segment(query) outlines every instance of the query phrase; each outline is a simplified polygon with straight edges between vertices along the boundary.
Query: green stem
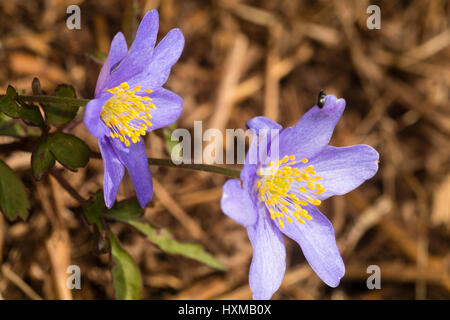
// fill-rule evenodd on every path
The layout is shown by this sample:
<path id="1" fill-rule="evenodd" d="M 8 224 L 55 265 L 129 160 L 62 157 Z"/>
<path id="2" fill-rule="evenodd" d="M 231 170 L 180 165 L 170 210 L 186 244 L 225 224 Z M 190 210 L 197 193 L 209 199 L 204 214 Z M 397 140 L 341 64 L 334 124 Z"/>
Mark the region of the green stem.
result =
<path id="1" fill-rule="evenodd" d="M 152 158 L 148 158 L 149 165 L 170 167 L 187 169 L 201 171 L 216 173 L 235 178 L 240 178 L 240 171 L 238 170 L 228 168 L 224 167 L 205 164 L 180 164 L 178 165 L 174 163 L 169 159 Z M 101 154 L 95 152 L 91 154 L 91 158 L 96 158 L 101 159 Z"/>
<path id="2" fill-rule="evenodd" d="M 50 173 L 66 191 L 76 200 L 81 203 L 83 203 L 87 201 L 87 200 L 82 197 L 78 192 L 78 191 L 74 189 L 68 181 L 64 178 L 59 170 L 55 167 L 54 167 L 50 169 Z"/>
<path id="3" fill-rule="evenodd" d="M 89 99 L 81 99 L 65 97 L 60 97 L 44 95 L 19 95 L 18 98 L 20 100 L 29 102 L 52 103 L 56 103 L 61 105 L 74 106 L 84 106 L 91 100 Z M 2 96 L 4 95 L 0 95 L 0 97 Z"/>
<path id="4" fill-rule="evenodd" d="M 149 165 L 165 166 L 179 168 L 202 171 L 211 172 L 227 176 L 236 178 L 240 178 L 240 171 L 224 167 L 210 165 L 204 164 L 178 164 L 180 165 L 174 164 L 170 159 L 166 159 L 148 158 Z"/>
<path id="5" fill-rule="evenodd" d="M 178 165 L 174 163 L 169 159 L 148 158 L 149 165 L 161 166 L 178 168 L 209 172 L 220 174 L 231 177 L 236 178 L 240 178 L 240 172 L 241 171 L 224 167 L 205 164 L 180 164 Z M 28 143 L 20 142 L 13 142 L 13 143 L 2 145 L 0 145 L 0 153 L 7 152 L 19 151 L 31 152 L 31 148 L 26 147 Z M 96 152 L 92 152 L 90 157 L 94 158 L 101 159 L 101 154 Z"/>

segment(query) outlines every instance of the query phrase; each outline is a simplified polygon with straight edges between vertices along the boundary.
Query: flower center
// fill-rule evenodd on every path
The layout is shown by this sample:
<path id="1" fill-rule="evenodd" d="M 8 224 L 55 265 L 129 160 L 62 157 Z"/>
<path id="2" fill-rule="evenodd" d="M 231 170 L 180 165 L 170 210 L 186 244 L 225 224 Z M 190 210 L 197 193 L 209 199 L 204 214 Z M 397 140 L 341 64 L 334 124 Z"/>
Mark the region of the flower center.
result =
<path id="1" fill-rule="evenodd" d="M 114 95 L 105 103 L 101 112 L 101 117 L 106 125 L 110 128 L 110 138 L 118 138 L 128 147 L 130 144 L 130 140 L 134 143 L 140 142 L 140 136 L 145 136 L 147 128 L 153 125 L 149 120 L 153 118 L 150 114 L 151 109 L 157 108 L 151 101 L 151 97 L 135 95 L 141 90 L 141 86 L 137 86 L 131 90 L 127 82 L 123 82 L 119 86 L 106 90 Z M 143 91 L 150 94 L 152 89 L 147 89 Z"/>
<path id="2" fill-rule="evenodd" d="M 311 204 L 317 206 L 322 202 L 313 196 L 326 191 L 321 184 L 315 182 L 323 178 L 317 176 L 312 165 L 301 169 L 292 166 L 299 162 L 307 163 L 308 159 L 305 158 L 299 161 L 295 161 L 295 156 L 291 155 L 275 162 L 271 161 L 268 165 L 258 171 L 259 180 L 257 182 L 256 186 L 258 190 L 260 199 L 264 203 L 270 214 L 272 220 L 277 220 L 281 228 L 284 228 L 286 222 L 291 223 L 295 220 L 302 224 L 307 220 L 312 219 L 305 207 Z"/>

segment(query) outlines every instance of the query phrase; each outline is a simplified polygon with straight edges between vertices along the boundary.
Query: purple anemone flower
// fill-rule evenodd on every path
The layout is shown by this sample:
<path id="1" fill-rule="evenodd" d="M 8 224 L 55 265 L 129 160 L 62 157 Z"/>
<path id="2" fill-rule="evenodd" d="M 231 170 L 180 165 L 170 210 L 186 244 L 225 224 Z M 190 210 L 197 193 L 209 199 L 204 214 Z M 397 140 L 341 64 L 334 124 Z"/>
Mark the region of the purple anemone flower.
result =
<path id="1" fill-rule="evenodd" d="M 119 32 L 113 38 L 108 56 L 102 68 L 97 81 L 95 92 L 95 98 L 88 103 L 85 110 L 84 123 L 92 135 L 97 138 L 102 156 L 104 167 L 104 193 L 105 203 L 109 208 L 113 205 L 126 167 L 129 173 L 135 189 L 139 203 L 143 208 L 151 200 L 153 193 L 153 187 L 147 159 L 143 137 L 147 132 L 167 126 L 176 121 L 182 112 L 182 98 L 170 91 L 162 88 L 170 73 L 171 68 L 179 58 L 184 46 L 184 38 L 182 32 L 178 29 L 173 29 L 155 46 L 159 25 L 159 19 L 157 10 L 151 10 L 145 15 L 140 24 L 134 41 L 129 50 L 123 34 Z"/>
<path id="2" fill-rule="evenodd" d="M 367 145 L 356 145 L 348 147 L 336 147 L 328 145 L 335 126 L 345 107 L 345 101 L 328 94 L 322 108 L 315 106 L 304 115 L 295 126 L 284 129 L 277 123 L 265 117 L 255 117 L 247 122 L 247 126 L 255 135 L 246 158 L 241 174 L 242 186 L 239 179 L 228 180 L 224 185 L 221 206 L 224 213 L 247 228 L 249 238 L 253 248 L 253 256 L 250 268 L 249 279 L 254 299 L 269 299 L 281 284 L 285 271 L 285 259 L 286 255 L 283 234 L 297 242 L 300 246 L 305 257 L 316 274 L 329 286 L 336 287 L 345 273 L 345 267 L 336 244 L 335 234 L 331 223 L 317 208 L 321 201 L 333 195 L 342 195 L 354 189 L 377 172 L 379 155 L 376 150 Z M 263 144 L 264 135 L 269 129 L 279 133 L 267 143 Z"/>

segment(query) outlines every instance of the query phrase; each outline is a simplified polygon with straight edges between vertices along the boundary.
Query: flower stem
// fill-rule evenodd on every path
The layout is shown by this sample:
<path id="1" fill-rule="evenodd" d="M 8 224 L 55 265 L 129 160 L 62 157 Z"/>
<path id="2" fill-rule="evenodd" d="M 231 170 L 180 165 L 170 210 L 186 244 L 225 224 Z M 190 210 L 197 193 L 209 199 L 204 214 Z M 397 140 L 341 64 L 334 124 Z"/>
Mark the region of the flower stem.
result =
<path id="1" fill-rule="evenodd" d="M 240 171 L 238 170 L 228 168 L 224 167 L 205 164 L 176 164 L 171 161 L 173 160 L 168 159 L 152 158 L 148 158 L 149 165 L 161 166 L 179 168 L 216 173 L 235 178 L 240 178 Z M 101 159 L 101 153 L 92 152 L 90 157 Z"/>
<path id="2" fill-rule="evenodd" d="M 56 168 L 54 167 L 50 169 L 50 173 L 66 191 L 76 200 L 81 203 L 83 203 L 87 201 L 87 200 L 80 195 L 70 184 L 62 175 L 60 171 Z"/>
<path id="3" fill-rule="evenodd" d="M 169 159 L 152 158 L 148 158 L 149 165 L 161 166 L 179 168 L 201 171 L 216 173 L 235 178 L 240 178 L 240 171 L 238 170 L 228 168 L 219 166 L 204 164 L 180 164 L 178 165 L 174 163 Z M 0 153 L 6 152 L 10 152 L 19 150 L 21 151 L 30 152 L 30 148 L 27 147 L 28 141 L 27 143 L 21 142 L 13 142 L 13 143 L 2 145 L 0 145 Z M 97 152 L 91 152 L 91 158 L 102 159 L 101 154 Z M 30 140 L 29 143 L 35 143 L 35 140 Z"/>
<path id="4" fill-rule="evenodd" d="M 227 176 L 236 178 L 240 178 L 240 171 L 224 167 L 217 166 L 204 164 L 178 164 L 180 165 L 175 164 L 169 159 L 148 158 L 149 165 L 165 166 L 170 167 L 187 169 L 194 170 L 210 172 L 221 174 Z"/>
<path id="5" fill-rule="evenodd" d="M 60 171 L 55 167 L 52 167 L 49 172 L 57 181 L 61 186 L 63 188 L 68 192 L 70 196 L 77 201 L 82 205 L 88 201 L 88 200 L 81 196 L 75 188 L 73 188 L 71 184 L 65 179 Z M 89 223 L 85 214 L 84 213 L 80 215 L 81 219 L 85 224 L 85 225 L 89 227 Z"/>
<path id="6" fill-rule="evenodd" d="M 84 106 L 91 100 L 89 99 L 80 99 L 76 98 L 62 97 L 43 95 L 20 95 L 16 98 L 23 101 L 31 102 L 50 103 L 56 103 L 60 105 L 73 106 Z M 5 95 L 0 95 L 0 97 L 1 97 Z"/>

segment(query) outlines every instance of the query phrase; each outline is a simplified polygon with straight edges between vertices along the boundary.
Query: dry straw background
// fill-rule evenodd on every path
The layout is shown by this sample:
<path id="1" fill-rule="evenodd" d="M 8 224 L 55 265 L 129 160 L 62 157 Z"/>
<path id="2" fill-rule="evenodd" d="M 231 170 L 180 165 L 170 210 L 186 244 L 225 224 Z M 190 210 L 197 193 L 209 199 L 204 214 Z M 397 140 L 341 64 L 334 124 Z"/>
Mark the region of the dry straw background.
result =
<path id="1" fill-rule="evenodd" d="M 450 117 L 449 98 L 450 76 L 450 6 L 447 0 L 419 1 L 375 1 L 381 8 L 381 30 L 368 30 L 366 25 L 368 1 L 224 0 L 178 0 L 118 1 L 47 0 L 33 1 L 8 0 L 0 2 L 0 86 L 3 93 L 9 83 L 29 94 L 32 77 L 39 77 L 44 90 L 51 92 L 58 83 L 73 83 L 80 98 L 92 97 L 100 65 L 93 55 L 96 51 L 106 53 L 113 35 L 120 30 L 131 40 L 144 11 L 155 8 L 160 12 L 160 37 L 173 27 L 181 28 L 186 38 L 185 49 L 166 86 L 184 98 L 184 110 L 177 126 L 192 129 L 194 120 L 203 120 L 203 128 L 244 128 L 246 119 L 263 114 L 287 126 L 293 125 L 302 114 L 315 103 L 320 88 L 347 100 L 347 108 L 335 131 L 332 144 L 338 146 L 367 142 L 380 152 L 380 170 L 374 178 L 347 195 L 332 198 L 321 205 L 321 209 L 333 222 L 347 271 L 338 289 L 327 288 L 310 269 L 296 244 L 287 238 L 288 264 L 285 280 L 273 299 L 450 299 L 450 257 L 449 253 L 450 219 Z M 220 212 L 219 203 L 224 176 L 185 170 L 152 167 L 155 189 L 154 205 L 146 210 L 144 219 L 158 226 L 171 229 L 178 239 L 199 242 L 228 267 L 223 273 L 182 257 L 166 255 L 127 226 L 112 224 L 122 243 L 138 262 L 144 279 L 143 299 L 251 299 L 248 283 L 248 272 L 252 251 L 245 230 Z M 51 177 L 37 183 L 30 177 L 30 153 L 12 152 L 0 155 L 22 177 L 28 188 L 32 206 L 28 221 L 7 222 L 0 214 L 0 297 L 6 299 L 110 299 L 114 297 L 107 255 L 94 254 L 94 239 L 79 217 L 82 213 L 80 206 Z M 88 167 L 75 173 L 65 172 L 66 177 L 85 198 L 102 186 L 103 172 L 101 160 L 91 159 Z M 71 291 L 65 288 L 66 266 L 78 264 L 82 271 L 82 289 Z M 65 27 L 66 7 L 71 4 L 81 5 L 82 28 L 76 32 Z M 147 139 L 149 156 L 168 158 L 167 150 L 159 135 L 152 133 Z M 366 267 L 373 264 L 379 265 L 382 272 L 382 290 L 368 290 Z M 99 149 L 81 122 L 71 131 L 86 141 L 94 151 Z M 127 177 L 119 191 L 119 200 L 135 195 L 130 181 Z M 11 143 L 11 138 L 0 137 L 0 144 Z"/>

